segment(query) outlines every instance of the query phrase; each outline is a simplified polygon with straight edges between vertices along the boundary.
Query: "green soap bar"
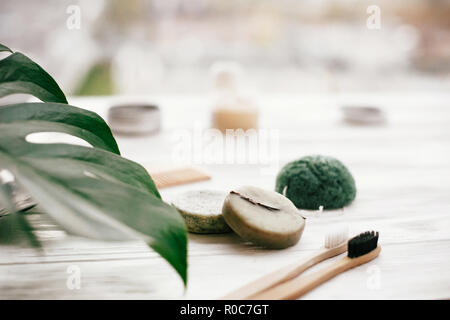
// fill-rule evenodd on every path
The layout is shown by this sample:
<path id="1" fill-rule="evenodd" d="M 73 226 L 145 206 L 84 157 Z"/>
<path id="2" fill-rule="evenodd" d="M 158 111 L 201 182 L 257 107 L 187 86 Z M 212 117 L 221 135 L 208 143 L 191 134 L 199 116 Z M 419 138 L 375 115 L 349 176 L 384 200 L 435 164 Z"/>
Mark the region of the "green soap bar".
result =
<path id="1" fill-rule="evenodd" d="M 172 203 L 182 215 L 185 221 L 188 231 L 192 233 L 197 233 L 206 234 L 231 232 L 231 230 L 223 218 L 222 213 L 222 205 L 227 194 L 224 192 L 209 190 L 196 190 L 194 191 L 188 191 L 178 195 L 172 202 Z"/>
<path id="2" fill-rule="evenodd" d="M 242 187 L 230 192 L 226 198 L 222 210 L 223 216 L 228 225 L 243 239 L 264 247 L 280 249 L 295 245 L 299 240 L 301 236 L 305 225 L 305 221 L 293 203 L 287 198 L 274 191 L 266 190 L 250 186 Z"/>
<path id="3" fill-rule="evenodd" d="M 321 206 L 325 209 L 334 209 L 341 208 L 353 201 L 356 195 L 356 188 L 354 179 L 348 169 L 338 160 L 332 157 L 315 155 L 313 156 L 307 156 L 295 161 L 289 163 L 283 167 L 277 176 L 275 190 L 284 195 L 292 201 L 297 208 L 316 210 Z"/>

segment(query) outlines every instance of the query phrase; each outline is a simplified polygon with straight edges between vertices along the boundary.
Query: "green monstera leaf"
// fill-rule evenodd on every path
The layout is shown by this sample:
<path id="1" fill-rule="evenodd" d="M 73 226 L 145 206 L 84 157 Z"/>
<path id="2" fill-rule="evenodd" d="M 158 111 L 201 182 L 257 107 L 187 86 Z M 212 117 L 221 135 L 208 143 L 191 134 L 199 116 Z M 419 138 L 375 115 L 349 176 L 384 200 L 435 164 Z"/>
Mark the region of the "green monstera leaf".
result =
<path id="1" fill-rule="evenodd" d="M 136 163 L 120 156 L 117 144 L 107 124 L 95 113 L 62 103 L 26 103 L 10 105 L 0 107 L 0 169 L 5 169 L 13 175 L 15 180 L 59 226 L 71 234 L 102 240 L 143 240 L 171 264 L 186 284 L 187 278 L 187 234 L 183 219 L 174 207 L 163 202 L 153 181 L 145 169 Z M 52 78 L 33 62 L 24 56 L 14 53 L 0 61 L 0 96 L 10 93 L 30 93 L 43 100 L 65 102 L 64 95 Z M 0 217 L 0 243 L 19 242 L 19 232 L 26 234 L 30 243 L 36 247 L 40 246 L 38 240 L 34 236 L 23 212 L 16 212 Z M 47 143 L 38 144 L 27 141 L 27 137 L 31 134 L 41 132 L 55 132 L 68 134 L 86 141 L 92 147 L 60 143 Z M 7 193 L 0 185 L 0 203 L 6 202 L 5 206 L 13 207 Z M 33 69 L 35 73 L 20 75 L 21 71 Z M 27 81 L 9 81 L 12 79 L 21 79 Z M 8 58 L 10 63 L 4 63 Z M 22 67 L 20 61 L 25 62 Z"/>
<path id="2" fill-rule="evenodd" d="M 0 45 L 0 52 L 5 51 L 11 52 L 12 54 L 12 50 L 9 48 L 1 44 Z"/>
<path id="3" fill-rule="evenodd" d="M 0 61 L 0 97 L 12 94 L 21 93 L 33 95 L 43 101 L 48 102 L 54 102 L 67 103 L 66 97 L 58 85 L 52 77 L 37 64 L 27 57 L 19 52 L 15 52 Z M 0 51 L 12 51 L 7 47 L 0 44 Z"/>

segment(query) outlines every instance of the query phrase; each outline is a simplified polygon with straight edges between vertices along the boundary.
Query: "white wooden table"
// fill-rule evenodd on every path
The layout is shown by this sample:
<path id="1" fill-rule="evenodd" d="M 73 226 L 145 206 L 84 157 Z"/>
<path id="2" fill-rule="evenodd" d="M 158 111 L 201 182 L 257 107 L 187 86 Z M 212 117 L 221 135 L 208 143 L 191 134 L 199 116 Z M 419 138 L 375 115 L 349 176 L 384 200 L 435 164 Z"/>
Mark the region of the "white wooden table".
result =
<path id="1" fill-rule="evenodd" d="M 353 233 L 371 229 L 380 231 L 381 254 L 376 260 L 333 279 L 306 295 L 303 299 L 343 299 L 450 298 L 450 95 L 434 93 L 375 94 L 301 96 L 269 96 L 261 98 L 261 128 L 279 129 L 279 166 L 307 154 L 327 154 L 341 159 L 350 169 L 356 180 L 358 192 L 355 202 L 343 211 L 331 212 L 308 220 L 302 239 L 296 246 L 281 251 L 261 249 L 243 242 L 235 235 L 189 235 L 189 284 L 185 292 L 179 278 L 166 262 L 142 243 L 105 243 L 70 237 L 48 225 L 38 216 L 32 216 L 34 225 L 39 226 L 39 235 L 44 244 L 45 256 L 39 256 L 33 250 L 8 247 L 0 247 L 0 299 L 22 298 L 53 299 L 215 299 L 244 283 L 314 252 L 322 245 L 324 229 L 338 221 L 348 223 Z M 173 136 L 174 130 L 207 127 L 210 115 L 209 102 L 206 97 L 146 97 L 148 101 L 158 102 L 163 111 L 163 131 L 156 136 L 135 138 L 116 136 L 123 155 L 151 167 L 171 163 L 174 145 Z M 261 165 L 244 165 L 210 164 L 201 166 L 214 177 L 209 181 L 161 190 L 166 201 L 178 192 L 190 189 L 209 188 L 229 190 L 236 186 L 249 184 L 274 189 L 275 174 L 261 174 Z M 385 109 L 389 122 L 383 127 L 348 126 L 342 122 L 339 107 L 347 103 L 375 105 Z M 104 116 L 107 106 L 118 99 L 111 98 L 71 98 L 71 104 L 94 110 Z M 81 270 L 81 289 L 67 289 L 67 268 L 74 265 Z"/>

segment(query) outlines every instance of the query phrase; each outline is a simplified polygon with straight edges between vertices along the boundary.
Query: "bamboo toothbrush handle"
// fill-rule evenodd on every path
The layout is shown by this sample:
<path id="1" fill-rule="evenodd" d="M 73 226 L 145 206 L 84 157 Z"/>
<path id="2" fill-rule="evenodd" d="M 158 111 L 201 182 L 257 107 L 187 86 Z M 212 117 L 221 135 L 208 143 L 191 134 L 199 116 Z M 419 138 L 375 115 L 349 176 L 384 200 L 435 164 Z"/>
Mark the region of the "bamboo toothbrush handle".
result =
<path id="1" fill-rule="evenodd" d="M 300 264 L 294 264 L 277 270 L 255 280 L 226 295 L 221 299 L 229 300 L 250 299 L 255 295 L 276 285 L 296 277 L 310 267 L 324 260 L 342 253 L 347 250 L 347 242 L 335 248 L 329 249 L 323 249 L 313 256 L 309 258 Z"/>
<path id="2" fill-rule="evenodd" d="M 277 300 L 281 299 L 285 300 L 292 299 L 296 299 L 318 286 L 326 281 L 347 270 L 367 262 L 377 257 L 381 249 L 380 245 L 377 248 L 366 254 L 357 258 L 353 258 L 345 257 L 338 261 L 310 275 L 298 277 L 290 281 L 286 282 L 253 296 L 252 299 L 267 300 Z"/>

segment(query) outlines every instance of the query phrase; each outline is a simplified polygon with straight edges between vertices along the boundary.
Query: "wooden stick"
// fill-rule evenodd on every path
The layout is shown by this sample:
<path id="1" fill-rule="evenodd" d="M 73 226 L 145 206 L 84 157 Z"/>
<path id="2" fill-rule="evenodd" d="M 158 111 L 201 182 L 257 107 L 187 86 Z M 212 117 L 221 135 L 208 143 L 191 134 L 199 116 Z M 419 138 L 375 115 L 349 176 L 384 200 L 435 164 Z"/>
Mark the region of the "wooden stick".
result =
<path id="1" fill-rule="evenodd" d="M 196 168 L 188 167 L 182 168 L 170 169 L 162 171 L 156 171 L 148 170 L 158 189 L 184 184 L 202 181 L 211 179 L 210 175 Z"/>
<path id="2" fill-rule="evenodd" d="M 252 299 L 265 300 L 281 300 L 296 299 L 323 283 L 328 280 L 345 271 L 370 261 L 377 257 L 381 251 L 381 247 L 377 245 L 377 248 L 366 254 L 356 258 L 352 258 L 346 257 L 310 275 L 303 277 L 299 277 L 279 285 L 252 297 Z"/>
<path id="3" fill-rule="evenodd" d="M 344 243 L 334 248 L 329 249 L 323 248 L 317 253 L 300 264 L 296 263 L 277 270 L 255 280 L 226 295 L 221 299 L 228 300 L 250 299 L 257 294 L 274 286 L 296 277 L 311 267 L 322 261 L 340 254 L 347 251 L 347 241 Z"/>

